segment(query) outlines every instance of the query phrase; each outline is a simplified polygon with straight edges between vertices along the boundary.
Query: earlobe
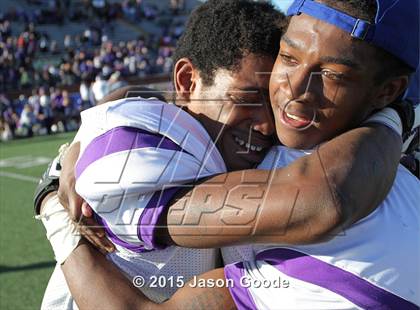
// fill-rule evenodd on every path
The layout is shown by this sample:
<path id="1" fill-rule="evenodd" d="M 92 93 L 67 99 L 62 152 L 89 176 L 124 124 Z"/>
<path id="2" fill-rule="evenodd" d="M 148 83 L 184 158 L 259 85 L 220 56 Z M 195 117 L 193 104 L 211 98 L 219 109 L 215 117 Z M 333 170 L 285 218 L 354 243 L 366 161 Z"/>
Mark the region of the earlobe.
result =
<path id="1" fill-rule="evenodd" d="M 377 109 L 381 109 L 392 103 L 400 97 L 408 87 L 409 80 L 409 76 L 403 75 L 405 76 L 394 77 L 384 82 L 377 97 L 374 108 Z"/>
<path id="2" fill-rule="evenodd" d="M 186 100 L 189 100 L 192 92 L 193 92 L 196 86 L 196 74 L 197 76 L 196 70 L 193 65 L 191 61 L 187 58 L 182 58 L 178 60 L 174 67 L 174 81 L 176 93 L 178 98 Z"/>

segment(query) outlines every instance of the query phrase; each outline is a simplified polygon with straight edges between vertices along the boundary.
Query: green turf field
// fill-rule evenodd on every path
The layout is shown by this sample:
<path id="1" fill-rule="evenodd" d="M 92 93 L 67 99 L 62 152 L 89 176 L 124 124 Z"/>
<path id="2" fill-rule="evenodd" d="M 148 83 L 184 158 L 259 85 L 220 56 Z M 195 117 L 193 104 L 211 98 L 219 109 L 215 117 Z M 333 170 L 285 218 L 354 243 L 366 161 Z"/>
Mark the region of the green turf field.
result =
<path id="1" fill-rule="evenodd" d="M 54 258 L 48 242 L 45 237 L 42 225 L 33 218 L 32 198 L 37 179 L 45 169 L 47 160 L 54 157 L 60 145 L 71 140 L 75 133 L 67 133 L 58 135 L 13 141 L 5 143 L 0 143 L 0 309 L 39 309 L 43 294 L 54 265 Z"/>

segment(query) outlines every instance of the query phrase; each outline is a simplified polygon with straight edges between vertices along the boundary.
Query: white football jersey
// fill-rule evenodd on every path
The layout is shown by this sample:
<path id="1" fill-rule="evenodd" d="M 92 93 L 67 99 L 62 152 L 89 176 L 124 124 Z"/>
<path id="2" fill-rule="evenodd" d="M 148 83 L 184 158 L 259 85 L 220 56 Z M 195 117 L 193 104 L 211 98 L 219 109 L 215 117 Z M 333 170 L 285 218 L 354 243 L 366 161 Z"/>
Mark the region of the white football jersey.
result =
<path id="1" fill-rule="evenodd" d="M 382 204 L 368 216 L 328 241 L 317 244 L 300 246 L 258 245 L 222 249 L 223 255 L 228 264 L 225 268 L 225 276 L 233 282 L 229 289 L 239 309 L 417 309 L 420 304 L 420 182 L 402 166 L 400 166 L 392 189 Z M 279 146 L 272 149 L 260 166 L 261 170 L 286 166 L 306 153 Z"/>
<path id="2" fill-rule="evenodd" d="M 95 107 L 82 112 L 82 124 L 75 139 L 81 143 L 80 155 L 76 165 L 76 191 L 92 207 L 99 223 L 103 224 L 109 237 L 117 247 L 117 252 L 108 256 L 112 261 L 131 277 L 141 275 L 147 283 L 155 280 L 150 276 L 165 276 L 169 282 L 171 276 L 181 276 L 183 281 L 187 281 L 193 276 L 214 269 L 218 249 L 188 249 L 171 246 L 167 247 L 158 244 L 155 239 L 156 225 L 159 217 L 175 193 L 189 183 L 193 183 L 198 179 L 227 171 L 224 162 L 210 137 L 198 121 L 176 106 L 153 99 L 133 98 L 126 98 Z M 146 283 L 143 292 L 154 300 L 160 302 L 168 298 L 176 291 L 177 286 L 168 284 L 149 289 Z"/>

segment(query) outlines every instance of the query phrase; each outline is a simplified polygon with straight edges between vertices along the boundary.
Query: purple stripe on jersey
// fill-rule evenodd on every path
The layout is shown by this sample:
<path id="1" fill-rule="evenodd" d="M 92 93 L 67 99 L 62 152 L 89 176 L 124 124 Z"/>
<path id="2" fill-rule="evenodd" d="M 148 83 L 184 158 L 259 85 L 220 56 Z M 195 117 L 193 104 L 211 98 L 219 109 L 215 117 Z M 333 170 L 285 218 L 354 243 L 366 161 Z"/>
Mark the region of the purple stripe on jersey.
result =
<path id="1" fill-rule="evenodd" d="M 157 229 L 156 226 L 162 214 L 166 209 L 168 204 L 175 194 L 180 188 L 179 187 L 175 187 L 164 190 L 155 193 L 150 200 L 144 209 L 139 219 L 138 228 L 138 238 L 144 242 L 147 248 L 162 249 L 166 247 L 156 242 L 156 233 Z"/>
<path id="2" fill-rule="evenodd" d="M 134 252 L 139 253 L 149 252 L 150 250 L 145 249 L 143 245 L 134 245 L 129 243 L 122 240 L 116 235 L 114 234 L 108 224 L 105 220 L 95 213 L 95 218 L 99 225 L 103 227 L 107 234 L 109 238 L 113 243 L 125 248 Z"/>
<path id="3" fill-rule="evenodd" d="M 224 273 L 226 279 L 233 279 L 233 285 L 229 285 L 229 290 L 232 297 L 236 305 L 238 310 L 252 310 L 257 308 L 248 290 L 245 285 L 241 282 L 241 278 L 245 276 L 243 263 L 239 262 L 240 263 L 230 264 L 224 267 Z"/>
<path id="4" fill-rule="evenodd" d="M 156 225 L 159 219 L 166 207 L 169 201 L 180 188 L 178 187 L 160 191 L 155 193 L 145 207 L 140 217 L 137 230 L 139 240 L 143 241 L 146 246 L 140 245 L 135 245 L 127 242 L 121 239 L 116 235 L 112 231 L 105 219 L 104 219 L 94 212 L 95 218 L 99 225 L 103 227 L 111 241 L 116 244 L 134 252 L 141 253 L 159 249 L 163 249 L 167 247 L 157 243 L 155 234 L 156 230 Z"/>
<path id="5" fill-rule="evenodd" d="M 361 278 L 349 272 L 305 254 L 291 249 L 281 248 L 276 248 L 259 253 L 256 258 L 258 260 L 263 260 L 276 268 L 283 273 L 291 277 L 320 286 L 342 296 L 354 304 L 365 309 L 419 309 L 419 307 L 412 303 Z"/>
<path id="6" fill-rule="evenodd" d="M 159 134 L 148 132 L 148 131 L 132 127 L 117 127 L 95 138 L 86 148 L 81 157 L 78 161 L 76 167 L 76 178 L 78 178 L 89 165 L 101 158 L 114 153 L 135 149 L 150 147 L 152 147 L 169 150 L 180 151 L 184 151 L 181 147 L 169 139 Z"/>

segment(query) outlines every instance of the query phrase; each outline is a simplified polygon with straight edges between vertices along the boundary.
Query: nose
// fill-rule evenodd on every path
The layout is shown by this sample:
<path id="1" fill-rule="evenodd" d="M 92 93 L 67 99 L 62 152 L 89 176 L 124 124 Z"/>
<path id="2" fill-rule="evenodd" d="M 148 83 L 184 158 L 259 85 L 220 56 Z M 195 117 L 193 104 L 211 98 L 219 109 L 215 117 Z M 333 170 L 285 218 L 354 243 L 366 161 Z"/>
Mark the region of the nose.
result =
<path id="1" fill-rule="evenodd" d="M 275 127 L 273 114 L 271 108 L 269 104 L 265 104 L 260 108 L 258 112 L 255 111 L 253 115 L 252 129 L 266 136 L 270 136 L 274 134 L 275 132 Z"/>
<path id="2" fill-rule="evenodd" d="M 315 94 L 313 90 L 316 89 L 316 84 L 320 77 L 320 74 L 311 71 L 304 68 L 300 68 L 292 71 L 287 72 L 281 79 L 279 79 L 281 91 L 286 95 L 287 99 L 292 100 L 311 100 L 311 98 L 314 98 Z"/>

